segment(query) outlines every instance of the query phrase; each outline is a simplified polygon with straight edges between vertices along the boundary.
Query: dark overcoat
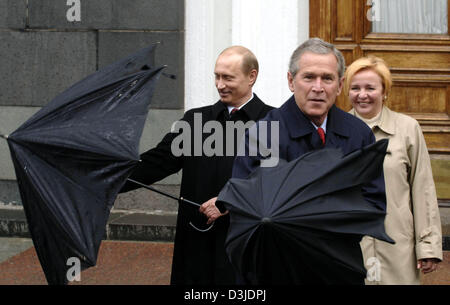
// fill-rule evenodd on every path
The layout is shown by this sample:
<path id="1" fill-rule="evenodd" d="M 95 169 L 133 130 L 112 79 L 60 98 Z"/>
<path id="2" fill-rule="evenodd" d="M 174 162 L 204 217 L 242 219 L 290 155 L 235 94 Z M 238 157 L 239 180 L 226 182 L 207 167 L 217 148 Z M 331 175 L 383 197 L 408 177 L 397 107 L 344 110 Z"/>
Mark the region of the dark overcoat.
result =
<path id="1" fill-rule="evenodd" d="M 317 131 L 310 121 L 296 104 L 294 95 L 279 108 L 272 111 L 264 118 L 257 123 L 257 127 L 264 122 L 279 121 L 279 160 L 291 161 L 306 153 L 323 148 L 340 148 L 345 155 L 375 142 L 375 138 L 369 127 L 363 122 L 333 105 L 327 116 L 326 135 L 325 147 L 323 146 Z M 382 174 L 376 179 L 363 187 L 363 196 L 382 211 L 386 211 L 386 203 L 384 178 Z M 255 156 L 238 156 L 235 160 L 232 177 L 245 178 L 260 165 L 261 155 Z M 348 255 L 352 255 L 358 258 L 363 266 L 362 256 L 359 244 L 360 239 L 331 241 L 328 242 L 335 243 L 337 248 L 345 248 Z M 338 283 L 364 283 L 365 274 L 343 274 L 337 277 L 343 279 Z M 306 283 L 314 282 L 314 275 L 305 276 Z M 271 139 L 268 140 L 269 146 L 271 145 Z"/>
<path id="2" fill-rule="evenodd" d="M 181 170 L 182 174 L 180 193 L 181 197 L 201 204 L 217 195 L 231 176 L 234 157 L 236 151 L 227 154 L 225 146 L 230 143 L 224 143 L 222 155 L 206 156 L 203 149 L 194 148 L 194 144 L 199 142 L 192 137 L 190 153 L 178 156 L 171 151 L 172 142 L 176 139 L 177 147 L 184 147 L 185 143 L 178 138 L 184 130 L 180 129 L 178 133 L 174 132 L 168 133 L 156 147 L 142 154 L 140 163 L 132 174 L 130 178 L 149 185 Z M 185 203 L 179 205 L 174 248 L 171 280 L 171 284 L 234 284 L 236 279 L 231 265 L 226 255 L 224 244 L 229 224 L 229 216 L 220 217 L 215 223 L 212 229 L 206 232 L 199 232 L 188 223 L 192 222 L 198 228 L 206 228 L 206 217 L 195 207 Z M 192 134 L 198 134 L 193 128 L 203 128 L 208 121 L 219 121 L 223 129 L 223 139 L 230 138 L 229 131 L 226 127 L 226 122 L 239 121 L 245 122 L 258 120 L 264 117 L 273 107 L 264 104 L 256 95 L 236 113 L 230 116 L 226 105 L 219 101 L 213 105 L 188 110 L 180 121 L 187 122 L 190 127 Z M 210 133 L 202 132 L 202 146 L 209 137 L 208 147 L 215 147 L 210 143 L 212 134 L 219 131 L 212 129 Z M 125 192 L 138 187 L 128 182 L 120 192 Z M 238 135 L 234 135 L 233 145 L 235 149 Z M 194 116 L 198 120 L 194 124 Z"/>

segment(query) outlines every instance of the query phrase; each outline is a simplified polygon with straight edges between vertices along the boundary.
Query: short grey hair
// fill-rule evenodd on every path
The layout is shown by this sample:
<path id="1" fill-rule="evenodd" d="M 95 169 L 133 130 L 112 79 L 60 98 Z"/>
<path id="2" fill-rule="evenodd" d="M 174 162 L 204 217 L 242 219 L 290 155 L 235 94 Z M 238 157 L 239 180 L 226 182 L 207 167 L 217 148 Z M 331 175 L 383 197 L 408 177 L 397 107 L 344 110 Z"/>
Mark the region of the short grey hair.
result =
<path id="1" fill-rule="evenodd" d="M 318 38 L 311 38 L 300 45 L 293 53 L 290 59 L 289 67 L 289 71 L 294 78 L 300 68 L 298 64 L 301 57 L 305 52 L 311 52 L 317 54 L 326 54 L 333 53 L 337 59 L 338 67 L 338 71 L 339 78 L 343 78 L 345 71 L 345 60 L 342 54 L 334 45 L 324 41 Z"/>

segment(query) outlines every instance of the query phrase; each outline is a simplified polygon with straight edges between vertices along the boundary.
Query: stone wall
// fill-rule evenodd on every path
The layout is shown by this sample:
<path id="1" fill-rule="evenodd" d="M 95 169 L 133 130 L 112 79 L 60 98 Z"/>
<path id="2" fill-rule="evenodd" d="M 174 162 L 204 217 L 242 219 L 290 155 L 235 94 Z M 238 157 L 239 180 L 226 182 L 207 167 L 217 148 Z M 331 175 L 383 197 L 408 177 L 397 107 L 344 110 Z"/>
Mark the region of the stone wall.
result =
<path id="1" fill-rule="evenodd" d="M 56 95 L 96 70 L 144 47 L 156 42 L 160 43 L 156 52 L 156 63 L 168 66 L 165 72 L 176 75 L 175 80 L 164 77 L 160 79 L 154 95 L 151 108 L 141 143 L 141 152 L 155 145 L 170 128 L 172 122 L 180 118 L 184 111 L 184 1 L 176 0 L 32 0 L 0 0 L 0 134 L 7 134 L 13 131 L 43 106 L 53 99 Z M 0 204 L 4 207 L 21 205 L 13 167 L 6 141 L 0 139 Z M 116 203 L 116 208 L 131 209 L 153 209 L 155 204 L 158 209 L 175 209 L 177 204 L 161 198 L 142 190 L 121 195 Z M 161 182 L 166 190 L 177 194 L 180 175 L 174 175 Z"/>

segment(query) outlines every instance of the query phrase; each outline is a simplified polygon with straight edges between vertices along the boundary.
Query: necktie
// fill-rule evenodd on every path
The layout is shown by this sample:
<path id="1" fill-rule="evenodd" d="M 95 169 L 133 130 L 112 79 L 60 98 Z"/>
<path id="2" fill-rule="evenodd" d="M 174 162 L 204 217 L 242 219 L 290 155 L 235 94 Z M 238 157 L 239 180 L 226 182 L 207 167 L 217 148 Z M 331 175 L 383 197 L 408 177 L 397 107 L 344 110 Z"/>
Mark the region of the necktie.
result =
<path id="1" fill-rule="evenodd" d="M 318 133 L 323 145 L 325 144 L 325 133 L 324 131 L 320 126 L 317 130 Z"/>
<path id="2" fill-rule="evenodd" d="M 240 109 L 236 108 L 233 108 L 230 113 L 230 117 L 232 115 Z"/>

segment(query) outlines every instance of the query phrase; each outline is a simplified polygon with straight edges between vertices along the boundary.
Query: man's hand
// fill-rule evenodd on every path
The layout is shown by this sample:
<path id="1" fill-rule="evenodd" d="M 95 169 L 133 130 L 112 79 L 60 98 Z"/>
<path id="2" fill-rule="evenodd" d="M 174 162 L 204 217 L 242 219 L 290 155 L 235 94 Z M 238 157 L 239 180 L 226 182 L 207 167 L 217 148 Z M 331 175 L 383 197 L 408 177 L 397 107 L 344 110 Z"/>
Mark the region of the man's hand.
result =
<path id="1" fill-rule="evenodd" d="M 432 272 L 436 270 L 437 268 L 437 264 L 440 263 L 440 260 L 436 258 L 425 258 L 427 259 L 422 259 L 418 260 L 417 268 L 422 270 L 422 271 L 424 274 Z"/>
<path id="2" fill-rule="evenodd" d="M 199 211 L 205 215 L 208 219 L 207 224 L 209 224 L 213 222 L 220 217 L 225 215 L 229 212 L 227 211 L 223 213 L 222 214 L 216 206 L 215 203 L 217 201 L 217 197 L 215 197 L 203 203 L 199 209 Z"/>

